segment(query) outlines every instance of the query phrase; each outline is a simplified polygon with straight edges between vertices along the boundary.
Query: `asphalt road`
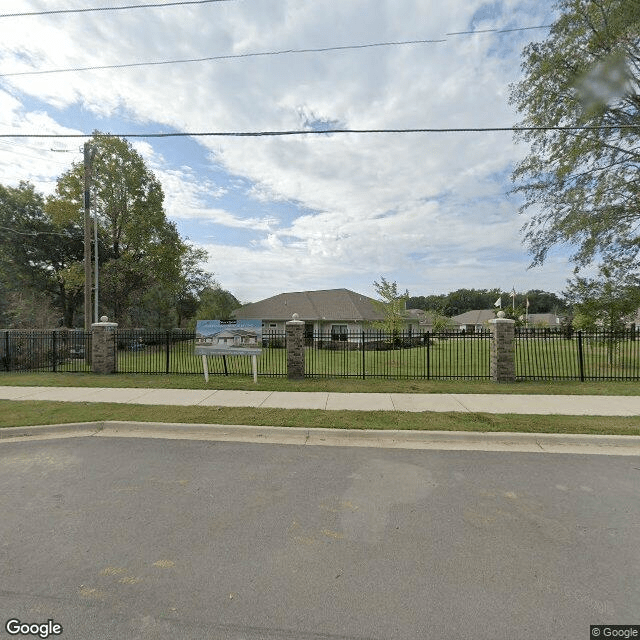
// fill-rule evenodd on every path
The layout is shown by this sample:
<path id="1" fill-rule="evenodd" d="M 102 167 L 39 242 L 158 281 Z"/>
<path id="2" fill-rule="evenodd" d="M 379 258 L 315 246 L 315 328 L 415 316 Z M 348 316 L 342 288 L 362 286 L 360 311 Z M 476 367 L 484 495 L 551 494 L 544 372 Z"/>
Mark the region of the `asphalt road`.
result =
<path id="1" fill-rule="evenodd" d="M 319 447 L 169 440 L 84 437 L 32 442 L 3 442 L 0 451 L 0 638 L 14 638 L 4 629 L 7 619 L 39 624 L 51 619 L 62 627 L 62 639 L 300 640 L 393 639 L 589 639 L 589 624 L 640 624 L 640 461 L 639 457 Z"/>

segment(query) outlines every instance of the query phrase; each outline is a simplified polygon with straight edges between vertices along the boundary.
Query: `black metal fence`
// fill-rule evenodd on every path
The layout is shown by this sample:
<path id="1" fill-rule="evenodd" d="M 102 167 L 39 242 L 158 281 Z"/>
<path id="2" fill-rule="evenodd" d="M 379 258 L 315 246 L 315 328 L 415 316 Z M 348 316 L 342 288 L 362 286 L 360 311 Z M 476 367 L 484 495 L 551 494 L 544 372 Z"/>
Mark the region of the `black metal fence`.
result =
<path id="1" fill-rule="evenodd" d="M 308 340 L 305 355 L 305 374 L 309 377 L 339 377 L 409 379 L 488 379 L 490 375 L 490 334 L 485 332 L 472 334 L 453 332 L 438 333 L 409 331 L 390 333 L 379 331 L 361 331 L 338 334 L 315 334 Z"/>
<path id="2" fill-rule="evenodd" d="M 166 374 L 203 374 L 202 356 L 195 356 L 195 333 L 182 331 L 148 330 L 137 330 L 116 329 L 116 346 L 117 350 L 116 365 L 117 373 Z M 263 352 L 257 359 L 258 376 L 286 376 L 286 345 L 284 335 L 274 334 L 272 340 L 266 335 L 263 340 Z M 208 357 L 207 364 L 209 375 L 252 375 L 251 357 L 238 355 Z"/>
<path id="3" fill-rule="evenodd" d="M 583 332 L 579 331 L 555 331 L 543 329 L 537 330 L 516 330 L 515 350 L 516 378 L 526 380 L 547 380 L 556 379 L 579 380 L 640 380 L 640 341 L 635 329 L 630 329 L 616 332 L 600 331 Z"/>
<path id="4" fill-rule="evenodd" d="M 34 331 L 18 330 L 0 330 L 0 371 L 11 371 L 90 372 L 90 363 L 86 356 L 91 353 L 91 334 L 80 330 Z"/>
<path id="5" fill-rule="evenodd" d="M 462 333 L 401 332 L 390 334 L 379 331 L 360 331 L 337 334 L 314 334 L 305 336 L 305 375 L 310 378 L 465 379 L 490 379 L 490 334 L 486 332 L 468 334 Z M 564 332 L 548 330 L 517 330 L 514 347 L 516 378 L 522 380 L 640 380 L 640 341 L 635 331 L 611 332 Z M 0 335 L 0 370 L 7 372 L 33 371 L 52 372 L 90 372 L 91 334 L 80 330 L 36 331 L 1 330 Z M 180 331 L 117 329 L 115 345 L 117 373 L 162 374 L 203 374 L 202 358 L 195 355 L 195 333 Z M 259 377 L 282 377 L 287 375 L 285 333 L 269 332 L 263 334 L 263 350 L 257 361 Z M 209 375 L 252 375 L 252 360 L 246 356 L 208 357 Z"/>

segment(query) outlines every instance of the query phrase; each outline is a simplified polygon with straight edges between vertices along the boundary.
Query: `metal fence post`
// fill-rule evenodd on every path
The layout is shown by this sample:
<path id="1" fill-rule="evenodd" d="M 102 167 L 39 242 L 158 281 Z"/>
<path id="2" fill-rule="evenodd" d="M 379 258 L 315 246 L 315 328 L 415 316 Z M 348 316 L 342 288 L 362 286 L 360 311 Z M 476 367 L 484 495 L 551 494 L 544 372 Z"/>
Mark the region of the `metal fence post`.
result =
<path id="1" fill-rule="evenodd" d="M 428 381 L 430 378 L 430 341 L 431 343 L 430 336 L 430 331 L 426 331 L 426 377 Z"/>
<path id="2" fill-rule="evenodd" d="M 57 372 L 57 333 L 54 329 L 52 332 L 52 347 L 53 367 L 53 372 Z"/>
<path id="3" fill-rule="evenodd" d="M 363 329 L 361 333 L 362 345 L 362 378 L 364 381 L 365 377 L 365 364 L 366 360 L 365 355 L 365 333 Z"/>
<path id="4" fill-rule="evenodd" d="M 580 381 L 584 383 L 584 364 L 583 351 L 582 332 L 580 329 L 578 332 L 578 355 L 579 361 Z"/>
<path id="5" fill-rule="evenodd" d="M 166 336 L 165 340 L 166 350 L 166 374 L 169 374 L 170 370 L 170 331 L 166 329 Z"/>
<path id="6" fill-rule="evenodd" d="M 5 329 L 4 334 L 4 340 L 5 344 L 4 355 L 4 365 L 6 371 L 10 371 L 10 366 L 11 360 L 10 356 L 9 331 Z"/>

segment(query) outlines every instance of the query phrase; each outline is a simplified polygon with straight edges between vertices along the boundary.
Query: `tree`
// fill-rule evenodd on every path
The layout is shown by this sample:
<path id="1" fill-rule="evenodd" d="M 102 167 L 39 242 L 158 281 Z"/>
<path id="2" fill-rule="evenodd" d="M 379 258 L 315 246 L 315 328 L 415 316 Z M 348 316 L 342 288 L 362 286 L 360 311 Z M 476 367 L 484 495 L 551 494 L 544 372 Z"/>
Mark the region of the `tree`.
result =
<path id="1" fill-rule="evenodd" d="M 494 302 L 502 295 L 499 289 L 484 290 L 468 289 L 459 289 L 446 295 L 446 303 L 443 309 L 444 315 L 455 316 L 476 309 L 488 309 L 493 308 Z"/>
<path id="2" fill-rule="evenodd" d="M 181 262 L 190 251 L 178 234 L 174 224 L 167 220 L 163 205 L 164 194 L 161 185 L 129 142 L 120 138 L 95 134 L 91 144 L 96 150 L 93 167 L 94 206 L 98 217 L 100 256 L 100 303 L 110 316 L 124 324 L 132 322 L 133 301 L 139 299 L 152 288 L 159 288 L 175 298 L 184 284 Z M 83 219 L 84 163 L 75 163 L 72 168 L 59 178 L 54 196 L 47 201 L 47 211 L 54 222 L 80 225 Z"/>
<path id="3" fill-rule="evenodd" d="M 440 310 L 444 309 L 446 296 L 445 294 L 435 294 L 437 295 L 421 296 L 412 296 L 407 299 L 407 309 L 419 309 L 427 311 L 430 310 Z"/>
<path id="4" fill-rule="evenodd" d="M 220 286 L 215 280 L 212 274 L 205 271 L 200 265 L 207 257 L 207 251 L 187 245 L 181 263 L 181 274 L 178 287 L 175 294 L 175 305 L 177 318 L 176 327 L 182 327 L 185 322 L 195 318 L 202 301 L 202 292 Z"/>
<path id="5" fill-rule="evenodd" d="M 375 324 L 389 334 L 396 334 L 402 330 L 405 324 L 403 314 L 409 294 L 408 289 L 403 293 L 399 293 L 396 281 L 390 283 L 382 275 L 380 283 L 374 281 L 373 285 L 377 294 L 382 300 L 374 301 L 375 305 L 384 315 L 384 320 Z"/>
<path id="6" fill-rule="evenodd" d="M 629 273 L 625 265 L 613 265 L 601 266 L 598 278 L 584 278 L 576 276 L 569 286 L 565 294 L 568 300 L 572 302 L 575 311 L 573 328 L 591 331 L 601 328 L 607 332 L 601 338 L 606 347 L 609 364 L 613 366 L 617 345 L 623 340 L 625 324 L 634 318 L 640 305 L 640 278 Z"/>
<path id="7" fill-rule="evenodd" d="M 640 278 L 627 272 L 626 266 L 613 265 L 601 266 L 598 278 L 587 278 L 576 276 L 569 283 L 565 296 L 573 304 L 574 312 L 574 328 L 591 328 L 600 327 L 609 332 L 614 333 L 622 331 L 627 323 L 635 316 L 640 305 Z"/>
<path id="8" fill-rule="evenodd" d="M 510 294 L 502 292 L 498 288 L 477 290 L 473 289 L 460 289 L 446 294 L 427 296 L 415 296 L 408 299 L 407 308 L 421 309 L 439 312 L 446 316 L 455 316 L 476 309 L 493 309 L 496 299 L 501 298 L 505 301 L 510 298 Z M 530 290 L 525 294 L 517 294 L 518 299 L 526 297 L 530 302 L 529 313 L 557 313 L 566 309 L 566 303 L 555 294 L 536 289 Z"/>
<path id="9" fill-rule="evenodd" d="M 516 138 L 530 143 L 530 153 L 516 167 L 512 176 L 517 185 L 514 191 L 525 198 L 520 212 L 532 212 L 532 218 L 523 228 L 525 242 L 533 257 L 533 265 L 542 264 L 554 245 L 570 244 L 576 248 L 572 258 L 579 268 L 593 261 L 618 262 L 625 260 L 630 271 L 638 266 L 640 253 L 640 76 L 640 3 L 633 0 L 559 0 L 558 7 L 562 14 L 552 26 L 547 40 L 528 45 L 523 53 L 524 78 L 511 87 L 510 100 L 523 117 L 521 127 L 585 127 L 581 129 L 540 129 L 517 133 Z"/>
<path id="10" fill-rule="evenodd" d="M 559 297 L 554 293 L 548 292 L 541 290 L 536 289 L 527 291 L 524 295 L 529 302 L 528 314 L 549 313 L 555 313 L 556 315 L 566 310 L 566 302 Z"/>
<path id="11" fill-rule="evenodd" d="M 432 329 L 434 333 L 438 333 L 445 332 L 453 328 L 454 324 L 452 320 L 447 316 L 443 314 L 440 311 L 436 310 L 431 312 Z"/>
<path id="12" fill-rule="evenodd" d="M 213 319 L 226 320 L 231 319 L 231 312 L 238 308 L 242 305 L 235 296 L 228 291 L 221 288 L 216 282 L 214 286 L 209 286 L 202 291 L 199 296 L 199 304 L 195 318 L 199 320 Z"/>
<path id="13" fill-rule="evenodd" d="M 0 239 L 0 271 L 4 276 L 6 290 L 22 294 L 16 298 L 23 301 L 37 298 L 36 292 L 44 293 L 59 311 L 58 317 L 66 327 L 74 326 L 74 319 L 82 301 L 84 279 L 82 271 L 83 249 L 82 229 L 75 220 L 54 221 L 47 215 L 43 196 L 35 191 L 34 186 L 23 181 L 17 188 L 0 186 L 0 226 L 4 227 Z"/>

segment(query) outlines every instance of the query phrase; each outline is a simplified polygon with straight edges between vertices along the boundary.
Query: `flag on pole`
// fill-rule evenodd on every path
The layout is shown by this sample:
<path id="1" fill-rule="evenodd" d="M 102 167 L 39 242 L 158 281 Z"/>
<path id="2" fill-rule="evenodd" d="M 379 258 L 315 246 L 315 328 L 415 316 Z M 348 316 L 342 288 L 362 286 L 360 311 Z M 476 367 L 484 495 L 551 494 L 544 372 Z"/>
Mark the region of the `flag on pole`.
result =
<path id="1" fill-rule="evenodd" d="M 526 308 L 528 309 L 530 305 L 530 304 L 527 296 L 526 301 Z"/>
<path id="2" fill-rule="evenodd" d="M 501 309 L 502 302 L 501 297 L 499 297 L 494 304 L 495 307 L 500 307 Z"/>
<path id="3" fill-rule="evenodd" d="M 515 299 L 516 295 L 515 288 L 514 286 L 510 295 L 512 298 L 512 307 L 515 312 Z"/>

